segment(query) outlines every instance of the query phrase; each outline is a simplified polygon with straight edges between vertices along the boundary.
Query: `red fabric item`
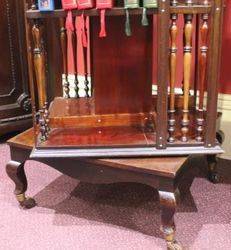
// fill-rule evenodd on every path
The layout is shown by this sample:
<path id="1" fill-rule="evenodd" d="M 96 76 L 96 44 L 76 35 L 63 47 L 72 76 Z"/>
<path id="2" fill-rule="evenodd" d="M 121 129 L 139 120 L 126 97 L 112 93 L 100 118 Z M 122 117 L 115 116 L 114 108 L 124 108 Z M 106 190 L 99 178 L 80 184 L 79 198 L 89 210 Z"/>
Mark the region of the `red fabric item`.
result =
<path id="1" fill-rule="evenodd" d="M 62 5 L 63 9 L 67 10 L 76 9 L 77 9 L 78 5 L 77 7 L 77 0 L 62 0 Z"/>
<path id="2" fill-rule="evenodd" d="M 96 8 L 99 9 L 100 9 L 100 19 L 101 29 L 99 35 L 99 37 L 106 37 L 106 32 L 105 17 L 105 13 L 106 9 L 110 9 L 112 8 L 114 4 L 114 0 L 96 0 Z"/>
<path id="3" fill-rule="evenodd" d="M 114 1 L 112 0 L 96 0 L 96 8 L 99 9 L 109 9 L 113 8 L 114 4 Z"/>
<path id="4" fill-rule="evenodd" d="M 84 14 L 82 14 L 81 17 L 81 31 L 82 43 L 83 47 L 87 47 L 88 43 L 87 38 L 86 23 Z"/>
<path id="5" fill-rule="evenodd" d="M 103 10 L 100 10 L 100 19 L 101 29 L 99 35 L 99 37 L 106 37 L 106 33 L 105 20 L 105 9 L 101 9 Z"/>
<path id="6" fill-rule="evenodd" d="M 95 1 L 93 0 L 77 0 L 78 8 L 79 9 L 85 9 L 94 8 L 95 6 Z"/>
<path id="7" fill-rule="evenodd" d="M 66 21 L 67 39 L 67 58 L 68 66 L 67 64 L 68 70 L 68 74 L 75 74 L 75 67 L 74 56 L 73 39 L 74 26 L 73 23 L 72 12 L 70 11 L 69 10 L 67 16 Z"/>

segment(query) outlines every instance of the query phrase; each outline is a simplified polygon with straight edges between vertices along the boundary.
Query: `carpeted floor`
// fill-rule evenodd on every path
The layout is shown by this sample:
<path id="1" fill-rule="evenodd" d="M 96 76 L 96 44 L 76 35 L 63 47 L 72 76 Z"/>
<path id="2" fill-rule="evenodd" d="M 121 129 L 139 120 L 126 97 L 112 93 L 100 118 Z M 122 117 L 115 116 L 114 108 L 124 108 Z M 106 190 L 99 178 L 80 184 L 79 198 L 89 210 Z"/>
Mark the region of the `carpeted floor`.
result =
<path id="1" fill-rule="evenodd" d="M 28 194 L 36 199 L 38 206 L 30 210 L 23 210 L 19 208 L 12 193 L 14 186 L 10 179 L 6 176 L 5 165 L 9 159 L 9 149 L 4 143 L 0 145 L 1 166 L 0 173 L 0 249 L 10 250 L 65 249 L 89 250 L 134 249 L 167 249 L 159 229 L 160 221 L 160 214 L 157 194 L 155 190 L 147 186 L 139 184 L 125 183 L 106 185 L 95 185 L 84 183 L 80 183 L 76 180 L 61 174 L 45 165 L 31 161 L 27 162 L 25 168 L 27 173 L 29 184 Z M 203 168 L 196 168 L 205 163 L 202 157 L 192 158 L 190 163 L 193 168 L 194 179 L 190 190 L 182 200 L 175 217 L 177 229 L 177 238 L 186 249 L 231 250 L 231 162 L 224 160 L 219 160 L 219 170 L 223 178 L 220 184 L 211 184 L 205 177 L 205 172 Z"/>

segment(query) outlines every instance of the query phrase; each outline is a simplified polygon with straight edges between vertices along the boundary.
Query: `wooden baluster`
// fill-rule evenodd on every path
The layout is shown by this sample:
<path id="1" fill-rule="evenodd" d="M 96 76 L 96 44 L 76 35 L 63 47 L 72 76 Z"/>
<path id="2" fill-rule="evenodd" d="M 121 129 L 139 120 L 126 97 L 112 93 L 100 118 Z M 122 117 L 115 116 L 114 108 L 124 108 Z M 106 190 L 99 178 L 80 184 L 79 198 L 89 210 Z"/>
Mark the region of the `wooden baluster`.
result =
<path id="1" fill-rule="evenodd" d="M 44 116 L 44 108 L 40 110 L 39 111 L 39 125 L 40 135 L 41 133 L 40 139 L 41 141 L 45 141 L 47 138 L 46 126 Z"/>
<path id="2" fill-rule="evenodd" d="M 37 137 L 36 133 L 37 125 L 37 114 L 36 110 L 35 91 L 35 87 L 33 73 L 33 53 L 32 49 L 31 32 L 31 28 L 30 21 L 26 19 L 26 16 L 24 20 L 25 22 L 25 30 L 27 49 L 27 56 L 28 70 L 29 86 L 31 99 L 32 113 L 33 119 L 34 137 L 34 141 L 36 146 L 37 144 Z M 27 8 L 25 5 L 25 10 L 26 12 Z"/>
<path id="3" fill-rule="evenodd" d="M 73 31 L 72 38 L 72 45 L 73 49 L 74 61 L 75 77 L 74 83 L 75 89 L 74 87 L 75 93 L 75 97 L 78 98 L 79 98 L 79 89 L 78 85 L 79 87 L 78 76 L 78 66 L 77 59 L 78 61 L 77 50 L 77 32 L 76 28 L 74 33 Z M 77 17 L 76 18 L 77 20 Z"/>
<path id="4" fill-rule="evenodd" d="M 40 26 L 38 22 L 37 22 L 33 25 L 32 30 L 32 32 L 34 44 L 34 63 L 35 73 L 37 84 L 38 93 L 39 101 L 39 108 L 42 109 L 45 102 L 46 102 L 46 98 L 45 73 L 45 61 L 44 52 L 42 47 L 41 36 L 41 30 Z"/>
<path id="5" fill-rule="evenodd" d="M 65 21 L 62 17 L 60 20 L 60 34 L 61 48 L 62 52 L 63 70 L 63 75 L 62 80 L 63 78 L 64 93 L 64 97 L 66 98 L 70 98 L 70 91 L 69 87 L 70 85 L 68 79 L 67 62 L 67 37 L 65 25 Z"/>
<path id="6" fill-rule="evenodd" d="M 49 124 L 49 115 L 48 106 L 48 102 L 45 102 L 43 110 L 43 114 L 44 114 L 43 116 L 44 120 L 45 132 L 45 136 L 47 139 L 50 131 Z"/>
<path id="7" fill-rule="evenodd" d="M 88 39 L 87 39 L 87 42 L 86 46 L 83 46 L 84 63 L 84 74 L 85 78 L 84 83 L 85 89 L 84 87 L 85 93 L 85 97 L 89 97 L 89 89 L 88 72 L 88 48 L 89 44 L 88 43 Z M 84 21 L 83 23 L 84 27 L 83 25 L 83 31 L 84 31 L 86 35 L 87 33 L 87 38 L 88 38 L 88 33 L 89 35 L 86 25 L 86 18 L 87 17 L 83 16 Z"/>
<path id="8" fill-rule="evenodd" d="M 200 31 L 201 42 L 199 60 L 199 87 L 199 102 L 198 106 L 197 125 L 197 133 L 196 140 L 200 142 L 203 138 L 204 115 L 203 107 L 204 97 L 205 82 L 206 72 L 207 56 L 208 46 L 207 48 L 208 30 L 208 14 L 203 14 L 202 16 L 202 20 L 203 22 Z"/>
<path id="9" fill-rule="evenodd" d="M 171 16 L 172 24 L 171 22 L 170 32 L 171 42 L 171 46 L 170 53 L 171 51 L 170 58 L 170 98 L 169 117 L 169 122 L 168 120 L 169 126 L 168 130 L 169 132 L 169 136 L 168 141 L 170 142 L 174 142 L 175 138 L 174 139 L 175 125 L 176 122 L 175 117 L 175 93 L 176 73 L 177 53 L 177 43 L 176 45 L 177 39 L 178 29 L 177 24 L 176 22 L 178 17 L 177 14 L 172 14 Z M 171 4 L 177 4 L 175 2 Z"/>
<path id="10" fill-rule="evenodd" d="M 182 135 L 181 140 L 184 142 L 188 141 L 189 121 L 189 91 L 190 85 L 192 57 L 192 38 L 193 28 L 192 21 L 193 15 L 191 14 L 185 14 L 184 19 L 185 19 L 184 36 L 184 80 L 183 84 L 184 93 L 183 110 L 182 129 L 181 127 Z"/>
<path id="11" fill-rule="evenodd" d="M 48 105 L 46 105 L 47 102 L 46 87 L 46 79 L 45 62 L 45 58 L 44 51 L 42 43 L 42 39 L 41 28 L 39 22 L 36 21 L 33 26 L 32 29 L 32 33 L 34 44 L 34 67 L 38 92 L 40 116 L 39 121 L 41 136 L 41 140 L 45 140 L 47 137 L 46 135 L 48 134 L 47 127 L 48 129 L 47 119 L 44 119 L 44 113 L 47 112 Z"/>

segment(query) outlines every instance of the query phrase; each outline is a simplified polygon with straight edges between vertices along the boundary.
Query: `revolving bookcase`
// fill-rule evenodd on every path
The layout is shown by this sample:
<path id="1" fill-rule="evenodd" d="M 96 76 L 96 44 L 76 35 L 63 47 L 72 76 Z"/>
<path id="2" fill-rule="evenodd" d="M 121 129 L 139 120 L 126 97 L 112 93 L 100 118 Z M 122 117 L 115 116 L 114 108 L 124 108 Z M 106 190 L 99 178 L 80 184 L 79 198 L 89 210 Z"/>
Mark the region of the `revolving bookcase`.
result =
<path id="1" fill-rule="evenodd" d="M 101 160 L 91 158 L 126 158 L 124 161 L 132 161 L 131 157 L 153 157 L 153 162 L 163 156 L 163 164 L 174 159 L 182 159 L 178 166 L 182 166 L 187 156 L 194 154 L 203 154 L 208 157 L 210 165 L 210 178 L 216 181 L 215 166 L 215 156 L 223 152 L 221 147 L 222 137 L 219 131 L 219 122 L 221 115 L 217 113 L 217 106 L 223 9 L 223 0 L 199 1 L 159 0 L 157 4 L 145 9 L 146 21 L 140 18 L 144 14 L 143 7 L 129 9 L 122 7 L 119 3 L 105 12 L 107 35 L 102 38 L 98 36 L 100 28 L 99 16 L 100 10 L 95 9 L 66 11 L 62 9 L 57 9 L 51 12 L 40 12 L 35 5 L 26 11 L 26 27 L 31 96 L 34 126 L 30 132 L 9 141 L 12 151 L 12 159 L 16 162 L 23 162 L 28 158 L 47 163 L 53 166 L 55 162 L 65 162 L 67 172 L 68 166 L 73 160 L 81 161 L 83 157 L 98 164 Z M 43 23 L 49 19 L 60 23 L 60 31 L 59 35 L 62 67 L 58 77 L 62 79 L 63 95 L 50 99 L 47 94 L 47 88 L 55 83 L 47 80 L 53 72 L 48 70 L 56 67 L 54 61 L 52 67 L 46 64 L 48 55 Z M 172 181 L 169 188 L 165 179 L 161 185 L 161 191 L 173 194 L 176 188 L 175 181 L 178 171 L 171 175 Z M 172 226 L 173 209 L 169 208 L 171 220 L 166 222 L 168 216 L 162 219 L 167 226 L 165 231 L 168 239 Z M 27 151 L 22 158 L 17 148 L 26 148 Z M 153 175 L 164 171 L 158 166 L 158 172 L 153 164 Z M 16 195 L 24 196 L 25 190 L 16 190 Z M 142 168 L 133 162 L 125 165 L 136 165 L 140 173 Z M 12 162 L 8 164 L 9 176 L 13 165 Z M 139 181 L 157 187 L 158 185 L 141 180 Z M 182 72 L 180 83 L 176 72 Z M 157 92 L 152 90 L 156 80 Z M 182 89 L 182 93 L 176 93 L 175 88 Z M 108 159 L 108 165 L 112 166 L 112 160 Z M 72 78 L 68 77 L 72 67 Z M 175 196 L 167 195 L 164 200 Z M 82 56 L 78 56 L 81 48 Z M 83 60 L 80 68 L 79 60 Z M 129 177 L 121 179 L 129 181 Z M 129 26 L 127 17 L 129 11 Z M 126 27 L 124 33 L 124 22 Z M 20 147 L 20 137 L 22 142 Z"/>
<path id="2" fill-rule="evenodd" d="M 37 10 L 28 10 L 26 15 L 29 49 L 29 57 L 31 68 L 31 95 L 34 108 L 34 123 L 36 144 L 31 156 L 36 158 L 45 156 L 56 157 L 91 157 L 144 156 L 190 154 L 216 154 L 222 152 L 219 144 L 216 139 L 217 123 L 217 92 L 221 38 L 222 12 L 220 1 L 204 2 L 200 4 L 192 4 L 190 0 L 179 4 L 168 1 L 160 1 L 158 7 L 148 9 L 149 25 L 145 27 L 140 25 L 141 8 L 130 10 L 130 16 L 134 34 L 127 38 L 123 31 L 124 17 L 124 9 L 119 7 L 110 9 L 106 13 L 108 32 L 108 36 L 102 39 L 98 37 L 98 11 L 94 9 L 84 10 L 84 15 L 90 17 L 89 32 L 89 46 L 83 48 L 85 56 L 84 84 L 85 96 L 79 97 L 78 72 L 76 51 L 76 33 L 65 29 L 63 19 L 66 15 L 65 10 L 56 10 L 50 13 L 42 13 Z M 45 18 L 59 18 L 61 24 L 60 41 L 60 48 L 63 52 L 63 72 L 60 72 L 60 77 L 67 75 L 68 60 L 72 59 L 74 65 L 74 86 L 75 95 L 70 98 L 70 85 L 68 78 L 64 79 L 64 96 L 55 98 L 49 103 L 46 94 L 47 86 L 53 83 L 46 80 L 46 56 L 50 52 L 45 50 L 45 42 L 42 36 L 42 23 Z M 174 91 L 176 80 L 176 67 L 180 50 L 183 50 L 183 95 L 176 95 Z M 177 48 L 177 40 L 180 34 L 177 21 L 178 16 L 184 16 L 184 24 L 182 38 L 184 42 L 184 48 Z M 157 95 L 152 95 L 153 66 L 157 64 Z M 68 58 L 67 48 L 70 44 L 69 34 L 72 38 L 74 57 Z M 36 111 L 34 96 L 35 85 L 38 93 L 39 110 Z M 198 20 L 198 30 L 196 35 L 193 19 L 196 15 Z M 79 10 L 74 10 L 72 14 L 75 17 L 83 13 Z M 155 36 L 157 36 L 157 57 L 153 50 L 156 41 Z M 197 49 L 196 58 L 193 58 L 193 44 Z M 153 25 L 152 19 L 157 16 L 157 26 Z M 204 106 L 204 94 L 207 90 L 207 102 Z M 194 33 L 197 39 L 197 43 L 192 43 Z M 194 89 L 194 96 L 190 93 L 190 89 Z M 193 83 L 191 75 L 195 75 Z M 37 119 L 37 111 L 39 111 L 39 119 Z M 89 89 L 91 80 L 91 92 Z"/>

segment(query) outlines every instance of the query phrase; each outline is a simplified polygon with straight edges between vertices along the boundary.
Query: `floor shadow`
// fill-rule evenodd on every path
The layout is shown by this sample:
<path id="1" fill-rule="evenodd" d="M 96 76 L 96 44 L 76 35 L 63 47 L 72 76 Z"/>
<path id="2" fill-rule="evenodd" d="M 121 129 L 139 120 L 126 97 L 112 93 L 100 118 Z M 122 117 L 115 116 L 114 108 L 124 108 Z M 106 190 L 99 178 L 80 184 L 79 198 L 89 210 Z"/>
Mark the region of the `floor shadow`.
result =
<path id="1" fill-rule="evenodd" d="M 143 184 L 131 183 L 101 184 L 99 185 L 79 182 L 65 175 L 61 175 L 51 183 L 34 196 L 37 202 L 39 207 L 48 208 L 55 211 L 55 217 L 53 223 L 60 226 L 79 225 L 83 223 L 94 225 L 100 223 L 108 224 L 133 230 L 142 233 L 146 235 L 160 238 L 162 235 L 159 229 L 160 223 L 160 209 L 158 199 L 158 194 L 156 190 Z M 190 158 L 188 165 L 188 170 L 180 186 L 180 190 L 183 197 L 177 209 L 176 218 L 180 218 L 185 216 L 189 213 L 189 217 L 195 214 L 195 217 L 199 216 L 200 220 L 191 227 L 187 220 L 178 227 L 190 227 L 190 242 L 194 241 L 203 225 L 211 222 L 212 218 L 218 219 L 214 217 L 214 209 L 209 208 L 204 217 L 198 214 L 197 206 L 190 191 L 190 187 L 195 177 L 206 180 L 199 181 L 209 189 L 216 186 L 205 179 L 207 175 L 205 158 L 200 156 Z M 231 173 L 229 166 L 230 163 L 223 160 L 219 160 L 219 173 L 224 174 L 223 183 L 230 183 Z M 207 200 L 203 198 L 203 206 L 209 207 L 210 203 L 206 204 Z"/>
<path id="2" fill-rule="evenodd" d="M 96 184 L 92 184 L 80 182 L 64 175 L 62 175 L 51 183 L 34 197 L 37 202 L 39 207 L 43 207 L 55 210 L 56 216 L 53 222 L 58 225 L 68 225 L 78 223 L 80 222 L 77 220 L 68 220 L 58 215 L 69 215 L 73 217 L 85 219 L 94 223 L 105 223 L 134 230 L 141 233 L 151 236 L 162 237 L 159 227 L 160 227 L 160 212 L 158 191 L 146 185 L 135 183 Z M 177 212 L 196 212 L 197 210 L 192 196 L 190 192 L 185 192 L 184 199 L 181 200 L 181 204 L 178 208 Z M 59 191 L 59 196 L 64 195 L 63 200 L 61 197 L 57 200 L 56 192 L 59 186 L 60 187 L 64 188 L 67 183 L 72 191 L 69 194 L 65 194 Z M 189 182 L 185 181 L 181 186 L 181 191 L 189 190 Z M 70 179 L 72 183 L 72 189 L 70 186 Z M 194 176 L 190 173 L 190 177 Z"/>

